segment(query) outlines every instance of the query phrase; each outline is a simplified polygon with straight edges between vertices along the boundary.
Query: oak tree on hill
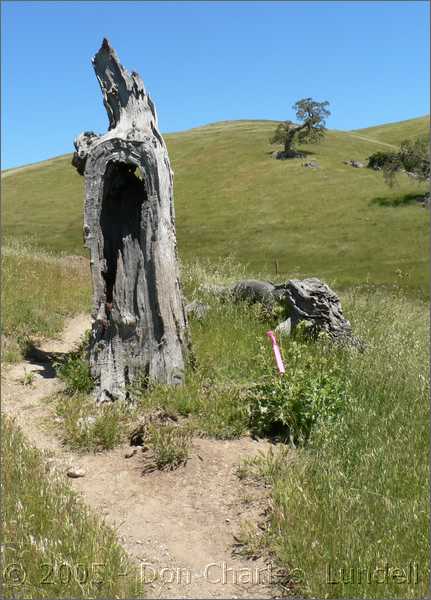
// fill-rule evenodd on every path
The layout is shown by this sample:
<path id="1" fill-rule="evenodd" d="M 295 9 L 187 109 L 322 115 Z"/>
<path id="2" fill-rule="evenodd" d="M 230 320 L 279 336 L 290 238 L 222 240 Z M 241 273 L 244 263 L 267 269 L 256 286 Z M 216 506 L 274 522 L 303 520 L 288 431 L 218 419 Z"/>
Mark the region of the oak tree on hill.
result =
<path id="1" fill-rule="evenodd" d="M 326 119 L 331 114 L 328 109 L 329 101 L 318 102 L 310 98 L 305 98 L 296 102 L 292 108 L 296 111 L 296 116 L 300 123 L 298 124 L 288 120 L 280 123 L 277 127 L 273 135 L 270 139 L 270 144 L 284 144 L 284 151 L 281 153 L 280 158 L 288 158 L 297 156 L 298 154 L 295 150 L 296 143 L 317 143 L 323 138 L 326 132 Z"/>

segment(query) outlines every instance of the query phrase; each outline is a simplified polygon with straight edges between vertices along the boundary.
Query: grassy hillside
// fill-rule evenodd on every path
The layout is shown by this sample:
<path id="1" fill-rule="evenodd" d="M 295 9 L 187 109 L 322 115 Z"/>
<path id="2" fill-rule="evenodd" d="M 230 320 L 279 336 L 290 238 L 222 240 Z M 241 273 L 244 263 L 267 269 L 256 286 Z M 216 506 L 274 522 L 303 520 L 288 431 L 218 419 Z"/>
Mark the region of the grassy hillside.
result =
<path id="1" fill-rule="evenodd" d="M 394 123 L 390 123 L 378 126 L 356 130 L 354 133 L 374 139 L 379 141 L 398 146 L 404 139 L 413 139 L 429 131 L 430 123 L 430 116 L 425 116 Z"/>
<path id="2" fill-rule="evenodd" d="M 325 141 L 319 145 L 304 147 L 321 166 L 320 170 L 304 169 L 302 160 L 278 161 L 270 157 L 275 148 L 267 143 L 275 124 L 270 121 L 239 121 L 218 123 L 181 133 L 167 135 L 166 139 L 175 175 L 175 195 L 179 252 L 183 260 L 205 257 L 215 261 L 229 254 L 248 267 L 249 272 L 275 272 L 275 258 L 282 275 L 318 276 L 339 287 L 370 281 L 376 284 L 390 284 L 401 279 L 403 286 L 415 292 L 427 288 L 428 213 L 413 200 L 422 188 L 405 177 L 400 177 L 399 186 L 391 190 L 385 185 L 381 173 L 343 165 L 343 159 L 364 159 L 378 148 L 387 148 L 379 142 L 362 139 L 358 133 L 329 131 Z M 24 169 L 3 173 L 3 231 L 7 236 L 31 238 L 45 248 L 70 254 L 84 253 L 82 242 L 83 181 L 70 164 L 70 155 Z M 403 137 L 411 126 L 416 133 L 417 124 L 415 120 L 387 126 L 387 130 L 403 128 Z M 424 132 L 427 120 L 421 119 Z"/>
<path id="3" fill-rule="evenodd" d="M 29 339 L 40 336 L 53 337 L 61 331 L 65 317 L 81 312 L 90 312 L 90 281 L 87 264 L 84 269 L 80 260 L 62 259 L 44 251 L 36 251 L 23 243 L 11 243 L 2 247 L 2 280 L 1 301 L 3 310 L 2 329 L 2 361 L 13 362 L 20 359 Z"/>

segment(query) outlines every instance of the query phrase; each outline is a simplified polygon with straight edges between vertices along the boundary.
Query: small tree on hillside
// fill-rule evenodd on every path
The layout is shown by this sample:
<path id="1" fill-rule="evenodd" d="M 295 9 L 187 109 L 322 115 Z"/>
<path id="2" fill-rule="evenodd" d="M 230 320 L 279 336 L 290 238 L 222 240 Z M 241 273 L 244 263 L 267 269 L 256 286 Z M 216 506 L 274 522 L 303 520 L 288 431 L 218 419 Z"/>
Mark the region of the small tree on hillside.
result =
<path id="1" fill-rule="evenodd" d="M 426 135 L 418 137 L 415 141 L 407 140 L 401 141 L 400 150 L 396 153 L 390 154 L 382 166 L 384 176 L 387 183 L 391 186 L 394 184 L 397 173 L 403 170 L 416 179 L 421 182 L 426 182 L 430 180 L 430 152 L 429 137 Z"/>
<path id="2" fill-rule="evenodd" d="M 309 97 L 296 102 L 292 107 L 295 111 L 300 124 L 296 124 L 288 120 L 280 123 L 277 127 L 273 135 L 270 139 L 271 144 L 282 143 L 284 146 L 283 158 L 287 158 L 296 156 L 295 147 L 296 142 L 309 143 L 317 143 L 323 138 L 326 132 L 326 118 L 331 114 L 328 109 L 329 101 L 318 102 Z"/>

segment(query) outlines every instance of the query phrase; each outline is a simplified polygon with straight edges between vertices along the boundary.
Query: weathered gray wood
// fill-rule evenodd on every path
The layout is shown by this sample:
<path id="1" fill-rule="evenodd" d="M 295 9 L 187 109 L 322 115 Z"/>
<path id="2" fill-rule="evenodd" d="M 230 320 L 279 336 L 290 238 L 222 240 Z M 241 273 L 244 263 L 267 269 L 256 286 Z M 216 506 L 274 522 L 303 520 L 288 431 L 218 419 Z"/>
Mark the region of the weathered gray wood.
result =
<path id="1" fill-rule="evenodd" d="M 141 375 L 160 382 L 172 384 L 182 383 L 188 347 L 187 322 L 181 290 L 176 250 L 175 220 L 173 202 L 173 176 L 165 143 L 158 129 L 156 111 L 139 75 L 124 69 L 109 42 L 105 39 L 92 61 L 102 92 L 109 120 L 109 131 L 102 136 L 87 131 L 76 138 L 73 164 L 85 178 L 84 241 L 90 251 L 93 292 L 93 312 L 94 320 L 90 348 L 90 368 L 96 383 L 96 397 L 98 402 L 130 398 L 129 388 Z"/>
<path id="2" fill-rule="evenodd" d="M 358 338 L 353 335 L 350 322 L 344 316 L 340 301 L 336 293 L 326 284 L 317 278 L 307 278 L 302 280 L 294 279 L 289 280 L 285 283 L 276 286 L 276 292 L 281 302 L 287 306 L 291 324 L 284 323 L 285 332 L 289 326 L 293 329 L 301 320 L 310 323 L 310 333 L 326 332 L 335 342 L 357 347 L 363 351 L 365 344 Z"/>
<path id="3" fill-rule="evenodd" d="M 351 345 L 363 350 L 366 346 L 361 340 L 353 335 L 350 323 L 344 316 L 339 298 L 328 285 L 316 278 L 308 278 L 303 280 L 291 279 L 284 283 L 274 284 L 270 281 L 252 280 L 242 280 L 227 287 L 214 286 L 203 290 L 207 293 L 214 293 L 218 298 L 229 299 L 233 301 L 246 301 L 252 303 L 258 303 L 271 307 L 278 303 L 283 306 L 290 317 L 278 325 L 276 331 L 285 335 L 290 335 L 301 321 L 308 323 L 310 335 L 317 334 L 321 331 L 326 332 L 336 342 Z"/>

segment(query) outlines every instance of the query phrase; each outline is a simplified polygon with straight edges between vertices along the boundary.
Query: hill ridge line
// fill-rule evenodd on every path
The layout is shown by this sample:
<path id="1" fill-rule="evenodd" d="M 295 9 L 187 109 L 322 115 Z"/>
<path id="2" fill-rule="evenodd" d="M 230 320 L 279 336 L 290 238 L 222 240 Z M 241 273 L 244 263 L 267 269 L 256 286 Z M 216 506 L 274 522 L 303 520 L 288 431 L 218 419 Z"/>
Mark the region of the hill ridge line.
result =
<path id="1" fill-rule="evenodd" d="M 246 123 L 253 124 L 264 124 L 277 123 L 282 122 L 272 119 L 235 119 L 231 120 L 223 120 L 196 126 L 183 131 L 171 132 L 163 132 L 163 136 L 174 136 L 206 131 L 210 132 L 214 131 L 217 127 L 242 125 Z M 386 123 L 366 128 L 348 130 L 328 129 L 329 132 L 343 133 L 352 137 L 391 148 L 397 148 L 395 145 L 366 136 L 361 136 L 359 132 L 384 127 L 388 127 L 421 120 L 429 118 L 429 114 L 422 116 L 396 122 Z M 22 170 L 34 169 L 72 156 L 72 152 L 65 154 L 28 164 L 1 170 L 1 180 Z"/>

